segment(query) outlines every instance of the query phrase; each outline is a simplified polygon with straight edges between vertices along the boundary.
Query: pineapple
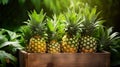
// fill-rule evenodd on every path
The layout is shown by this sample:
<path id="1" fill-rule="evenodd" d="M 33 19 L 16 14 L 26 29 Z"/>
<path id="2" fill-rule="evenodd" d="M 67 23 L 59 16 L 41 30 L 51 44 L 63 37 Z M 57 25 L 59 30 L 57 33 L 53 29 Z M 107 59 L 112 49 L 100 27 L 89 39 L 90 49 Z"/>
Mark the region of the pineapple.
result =
<path id="1" fill-rule="evenodd" d="M 81 16 L 78 16 L 81 14 L 77 14 L 73 9 L 71 12 L 69 9 L 67 13 L 65 13 L 65 17 L 66 21 L 65 24 L 66 22 L 65 33 L 62 39 L 62 47 L 61 45 L 62 49 L 62 52 L 65 53 L 77 53 L 78 52 L 79 40 L 78 42 L 79 37 L 78 32 L 79 34 L 79 29 L 80 25 L 78 24 L 80 24 Z"/>
<path id="2" fill-rule="evenodd" d="M 102 21 L 99 17 L 98 19 L 99 11 L 97 14 L 96 11 L 96 7 L 92 8 L 92 9 L 86 4 L 84 9 L 83 12 L 83 19 L 84 19 L 82 23 L 83 24 L 82 33 L 80 40 L 80 47 L 79 51 L 83 53 L 93 53 L 97 51 L 97 41 L 95 37 L 94 36 L 95 31 L 101 26 L 102 26 L 103 20 Z"/>
<path id="3" fill-rule="evenodd" d="M 48 44 L 48 48 L 46 49 L 48 49 L 48 53 L 60 53 L 61 52 L 60 48 L 61 46 L 60 41 L 62 37 L 62 33 L 64 33 L 61 31 L 65 30 L 61 27 L 64 27 L 64 24 L 61 23 L 61 18 L 62 14 L 59 16 L 54 15 L 52 20 L 51 18 L 47 19 L 47 25 L 49 30 L 48 34 L 49 36 L 48 40 L 49 40 Z"/>
<path id="4" fill-rule="evenodd" d="M 31 13 L 29 13 L 29 15 L 30 21 L 29 19 L 27 23 L 26 21 L 27 26 L 23 29 L 25 32 L 25 36 L 24 34 L 26 41 L 27 39 L 27 46 L 26 50 L 27 52 L 38 53 L 46 53 L 46 39 L 45 41 L 46 37 L 46 30 L 45 23 L 43 21 L 45 17 L 45 14 L 43 14 L 43 10 L 41 10 L 41 11 L 38 15 L 36 11 L 35 11 Z"/>

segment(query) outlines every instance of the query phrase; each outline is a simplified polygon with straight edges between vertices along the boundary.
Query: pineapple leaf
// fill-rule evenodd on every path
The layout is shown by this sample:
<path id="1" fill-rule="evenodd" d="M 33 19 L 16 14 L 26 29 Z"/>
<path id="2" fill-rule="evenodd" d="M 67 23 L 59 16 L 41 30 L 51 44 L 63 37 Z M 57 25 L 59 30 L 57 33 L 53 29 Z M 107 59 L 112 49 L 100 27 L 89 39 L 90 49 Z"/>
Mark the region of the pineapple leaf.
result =
<path id="1" fill-rule="evenodd" d="M 72 35 L 76 35 L 79 30 L 80 30 L 82 19 L 81 20 L 82 16 L 81 14 L 80 16 L 80 10 L 77 15 L 77 11 L 76 13 L 75 10 L 72 10 L 68 9 L 68 10 L 69 11 L 64 14 L 65 16 L 66 21 L 65 22 L 66 25 L 65 30 L 67 34 Z"/>
<path id="2" fill-rule="evenodd" d="M 48 19 L 47 18 L 48 23 L 47 21 L 48 28 L 49 26 L 50 31 L 54 31 L 54 27 L 52 21 Z"/>
<path id="3" fill-rule="evenodd" d="M 53 19 L 49 18 L 47 20 L 47 24 L 49 31 L 49 36 L 52 36 L 51 39 L 53 38 L 58 39 L 63 36 L 61 35 L 63 34 L 65 25 L 64 26 L 63 21 L 60 20 L 65 18 L 60 18 L 63 16 L 61 14 L 57 16 L 56 13 L 53 17 Z"/>
<path id="4" fill-rule="evenodd" d="M 34 11 L 30 13 L 28 13 L 30 19 L 29 19 L 27 24 L 26 22 L 27 25 L 30 29 L 33 34 L 33 35 L 38 34 L 42 36 L 46 36 L 45 35 L 47 29 L 45 25 L 46 25 L 46 19 L 44 19 L 46 15 L 45 12 L 44 14 L 42 9 L 40 12 L 41 13 L 37 13 L 34 9 Z"/>
<path id="5" fill-rule="evenodd" d="M 34 10 L 32 13 L 28 13 L 29 16 L 31 20 L 30 20 L 33 24 L 34 22 L 38 23 L 42 23 L 44 19 L 45 15 L 43 12 L 43 8 L 38 15 L 37 12 Z"/>
<path id="6" fill-rule="evenodd" d="M 96 7 L 92 8 L 90 6 L 89 7 L 87 3 L 82 10 L 82 14 L 81 12 L 82 16 L 82 20 L 83 18 L 82 23 L 84 25 L 80 26 L 82 27 L 82 33 L 86 35 L 87 33 L 87 35 L 91 35 L 94 36 L 96 30 L 101 26 L 104 26 L 102 25 L 104 21 L 105 20 L 100 20 L 102 19 L 98 17 L 101 12 L 97 12 L 97 8 Z M 98 35 L 97 34 L 97 36 L 98 36 Z"/>
<path id="7" fill-rule="evenodd" d="M 93 8 L 91 11 L 90 15 L 89 13 L 89 19 L 91 22 L 95 22 L 96 18 L 96 8 Z"/>
<path id="8" fill-rule="evenodd" d="M 20 29 L 22 33 L 22 37 L 23 36 L 25 42 L 29 42 L 25 40 L 29 40 L 32 36 L 33 35 L 31 30 L 29 26 L 25 25 L 23 26 L 21 26 Z"/>

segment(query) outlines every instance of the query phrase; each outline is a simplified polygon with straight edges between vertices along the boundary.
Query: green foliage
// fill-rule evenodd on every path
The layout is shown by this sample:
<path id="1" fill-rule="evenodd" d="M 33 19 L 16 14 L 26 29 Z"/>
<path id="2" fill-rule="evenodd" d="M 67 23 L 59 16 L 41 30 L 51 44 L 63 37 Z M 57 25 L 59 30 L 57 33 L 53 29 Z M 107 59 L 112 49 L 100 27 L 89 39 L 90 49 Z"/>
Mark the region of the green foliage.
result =
<path id="1" fill-rule="evenodd" d="M 15 67 L 15 64 L 17 61 L 16 57 L 15 57 L 11 54 L 4 51 L 5 50 L 0 50 L 0 59 L 2 64 L 0 64 L 0 67 L 6 67 L 6 63 L 9 63 L 9 60 L 11 64 L 12 63 Z M 13 64 L 13 62 L 14 62 L 14 63 Z"/>
<path id="2" fill-rule="evenodd" d="M 32 37 L 32 32 L 30 28 L 31 27 L 29 27 L 26 25 L 23 26 L 22 27 L 21 25 L 20 30 L 23 40 L 20 42 L 22 43 L 24 47 L 26 47 L 26 43 L 28 43 L 30 38 Z"/>
<path id="3" fill-rule="evenodd" d="M 65 26 L 64 21 L 65 23 L 65 19 L 63 14 L 58 15 L 57 17 L 56 13 L 53 17 L 53 19 L 49 18 L 47 20 L 47 25 L 49 33 L 48 31 L 49 34 L 47 35 L 51 37 L 48 38 L 52 39 L 56 39 L 57 40 L 61 39 L 63 34 L 64 34 L 65 31 L 64 30 Z"/>
<path id="4" fill-rule="evenodd" d="M 110 47 L 112 46 L 115 45 L 117 46 L 118 41 L 119 43 L 120 35 L 119 37 L 118 32 L 113 32 L 112 27 L 108 28 L 109 29 L 102 27 L 98 29 L 98 36 L 99 42 L 101 46 L 102 50 L 105 50 L 109 51 L 109 49 L 115 49 Z"/>
<path id="5" fill-rule="evenodd" d="M 28 26 L 32 32 L 34 34 L 32 35 L 37 34 L 41 34 L 39 35 L 44 36 L 45 30 L 46 32 L 46 28 L 45 25 L 46 24 L 45 20 L 46 22 L 45 17 L 46 14 L 43 13 L 43 10 L 40 11 L 40 13 L 38 13 L 34 10 L 32 13 L 28 13 L 30 20 L 29 18 L 28 22 L 25 22 Z"/>
<path id="6" fill-rule="evenodd" d="M 45 19 L 45 14 L 44 14 L 42 9 L 39 14 L 34 10 L 32 13 L 28 13 L 30 20 L 27 21 L 30 22 L 31 25 L 35 25 L 39 23 L 43 23 L 44 17 Z"/>
<path id="7" fill-rule="evenodd" d="M 80 8 L 83 21 L 82 20 L 83 28 L 82 26 L 83 32 L 83 34 L 92 35 L 94 34 L 96 29 L 97 29 L 101 26 L 104 26 L 102 25 L 104 21 L 105 20 L 103 20 L 99 17 L 100 13 L 101 12 L 97 12 L 97 8 L 96 7 L 92 8 L 86 3 L 83 8 L 82 6 L 82 9 Z"/>
<path id="8" fill-rule="evenodd" d="M 81 12 L 79 12 L 77 13 L 74 9 L 72 10 L 68 9 L 68 11 L 64 13 L 65 17 L 66 22 L 65 20 L 66 27 L 65 30 L 67 34 L 72 35 L 70 34 L 77 35 L 77 33 L 81 34 L 79 33 L 81 28 L 79 27 L 81 27 L 82 17 Z"/>
<path id="9" fill-rule="evenodd" d="M 0 4 L 3 4 L 4 5 L 8 3 L 10 1 L 8 0 L 0 0 Z"/>
<path id="10" fill-rule="evenodd" d="M 97 16 L 97 12 L 98 14 L 98 15 L 106 20 L 104 24 L 109 27 L 109 26 L 113 26 L 117 29 L 116 30 L 120 31 L 119 26 L 119 19 L 120 11 L 119 7 L 120 3 L 120 0 L 0 0 L 0 23 L 1 21 L 0 27 L 11 29 L 11 30 L 19 28 L 20 25 L 25 25 L 22 23 L 21 22 L 25 21 L 29 18 L 26 11 L 36 10 L 36 13 L 39 12 L 40 12 L 41 9 L 43 9 L 47 16 L 52 17 L 52 15 L 55 13 L 57 15 L 61 13 L 63 13 L 67 12 L 67 8 L 69 8 L 71 10 L 75 10 L 75 12 L 79 14 L 81 16 L 79 13 L 79 7 L 81 11 L 82 10 L 85 8 L 84 3 L 88 3 L 87 7 L 83 12 L 85 13 L 82 15 L 87 16 L 83 18 L 88 20 L 87 21 L 93 22 L 97 20 L 95 19 L 99 19 L 94 17 Z M 97 38 L 101 40 L 101 43 L 99 43 L 103 46 L 98 46 L 101 48 L 98 50 L 103 50 L 103 49 L 111 52 L 111 58 L 112 63 L 110 64 L 114 65 L 114 66 L 119 64 L 120 66 L 120 52 L 119 54 L 120 50 L 120 39 L 116 39 L 117 35 L 116 34 L 118 33 L 112 33 L 108 34 L 108 32 L 106 29 L 102 28 L 98 28 L 94 31 L 96 31 L 100 34 L 94 33 L 94 36 L 99 37 L 103 37 L 101 38 Z M 0 44 L 1 48 L 6 50 L 14 47 L 10 47 L 12 46 L 16 47 L 20 47 L 15 45 L 13 45 L 19 43 L 24 41 L 23 37 L 14 33 L 8 32 L 8 30 L 4 31 L 2 31 L 4 30 L 0 31 Z M 29 39 L 29 37 L 32 33 L 29 27 L 24 26 L 22 27 L 23 31 L 29 36 L 25 36 L 26 39 Z M 76 20 L 76 13 L 75 15 L 73 11 L 73 15 L 72 16 L 68 13 L 67 15 L 69 19 L 72 19 L 71 22 L 75 22 Z M 95 23 L 98 24 L 97 26 L 103 24 L 104 20 L 102 21 L 99 20 Z M 2 52 L 4 56 L 5 55 L 7 55 L 3 52 L 10 53 L 7 51 L 1 51 L 0 55 Z M 35 17 L 34 18 L 35 20 L 40 21 L 40 19 Z M 13 49 L 12 51 L 16 51 L 16 48 L 15 50 Z M 24 33 L 20 33 L 23 35 L 24 35 Z M 101 11 L 100 15 L 99 12 L 99 11 Z M 18 8 L 17 9 L 17 10 L 14 9 Z M 34 17 L 35 15 L 35 14 L 33 15 Z M 107 42 L 108 44 L 108 45 L 106 44 Z M 61 31 L 63 30 L 58 30 Z M 4 34 L 2 33 L 5 32 Z M 94 7 L 95 5 L 96 7 Z M 95 8 L 97 7 L 97 9 Z M 89 10 L 90 8 L 90 12 Z M 94 15 L 95 13 L 96 15 Z M 63 20 L 62 18 L 61 20 Z M 67 25 L 69 25 L 68 23 Z M 90 26 L 92 26 L 91 24 Z M 110 28 L 109 30 L 111 30 Z M 73 31 L 72 33 L 74 33 Z M 10 45 L 11 44 L 12 44 L 11 46 Z M 9 48 L 7 47 L 9 46 Z M 33 12 L 35 13 L 34 11 Z M 62 29 L 62 26 L 61 27 Z M 8 42 L 9 41 L 11 42 Z M 3 61 L 4 63 L 4 60 Z"/>
<path id="11" fill-rule="evenodd" d="M 119 51 L 120 47 L 120 37 L 118 32 L 114 32 L 113 29 L 113 27 L 108 28 L 104 27 L 100 27 L 98 30 L 97 35 L 99 43 L 98 48 L 97 47 L 98 51 L 100 51 L 105 50 L 110 52 L 111 54 L 111 66 L 115 66 L 120 64 L 120 59 L 119 61 L 120 55 L 119 57 L 120 53 L 120 49 Z"/>
<path id="12" fill-rule="evenodd" d="M 31 12 L 28 13 L 29 17 L 28 21 L 23 23 L 27 24 L 20 27 L 21 36 L 22 35 L 23 36 L 22 39 L 23 37 L 22 44 L 25 44 L 22 46 L 26 46 L 28 43 L 30 38 L 36 35 L 40 35 L 41 37 L 45 37 L 46 39 L 47 33 L 46 35 L 47 27 L 44 25 L 46 25 L 46 21 L 45 17 L 46 19 L 46 14 L 42 12 L 44 11 L 42 9 L 38 14 L 37 11 L 34 10 L 34 11 L 30 13 Z"/>
<path id="13" fill-rule="evenodd" d="M 10 63 L 14 65 L 15 66 L 16 66 L 17 60 L 17 58 L 13 55 L 16 53 L 17 49 L 22 49 L 24 48 L 20 45 L 19 41 L 19 37 L 22 37 L 14 32 L 4 29 L 0 29 L 0 59 L 1 65 L 0 63 L 1 67 L 6 67 L 6 63 Z"/>

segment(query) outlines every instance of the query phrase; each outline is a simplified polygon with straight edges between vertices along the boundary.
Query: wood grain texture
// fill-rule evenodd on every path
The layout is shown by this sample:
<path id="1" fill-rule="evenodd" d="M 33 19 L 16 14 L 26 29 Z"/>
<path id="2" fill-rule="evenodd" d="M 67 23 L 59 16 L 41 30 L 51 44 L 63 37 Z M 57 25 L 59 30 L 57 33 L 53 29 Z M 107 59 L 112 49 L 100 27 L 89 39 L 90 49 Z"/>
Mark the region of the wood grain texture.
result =
<path id="1" fill-rule="evenodd" d="M 37 53 L 28 53 L 24 51 L 20 51 L 19 54 L 19 59 L 20 67 L 110 67 L 110 54 L 109 52 L 105 52 L 105 51 L 101 53 L 77 53 L 73 54 L 67 53 L 51 54 L 47 53 L 43 54 Z"/>

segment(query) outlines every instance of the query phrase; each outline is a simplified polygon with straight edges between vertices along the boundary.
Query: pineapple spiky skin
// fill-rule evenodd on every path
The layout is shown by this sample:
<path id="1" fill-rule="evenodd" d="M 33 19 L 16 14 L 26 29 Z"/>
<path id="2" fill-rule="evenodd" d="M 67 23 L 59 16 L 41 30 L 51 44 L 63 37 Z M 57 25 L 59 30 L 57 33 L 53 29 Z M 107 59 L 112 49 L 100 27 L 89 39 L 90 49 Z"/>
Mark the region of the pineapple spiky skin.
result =
<path id="1" fill-rule="evenodd" d="M 44 38 L 40 38 L 40 36 L 39 35 L 35 35 L 37 36 L 32 36 L 34 37 L 30 38 L 29 45 L 27 47 L 27 52 L 38 53 L 46 53 L 46 42 Z"/>
<path id="2" fill-rule="evenodd" d="M 62 52 L 65 53 L 77 53 L 78 51 L 78 47 L 79 43 L 77 38 L 75 36 L 71 37 L 67 36 L 69 35 L 64 35 L 64 37 L 62 39 L 62 47 L 61 45 L 62 49 Z"/>
<path id="3" fill-rule="evenodd" d="M 97 42 L 95 38 L 91 36 L 87 35 L 86 36 L 82 36 L 80 40 L 80 47 L 79 51 L 82 53 L 92 53 L 96 52 L 97 44 Z"/>
<path id="4" fill-rule="evenodd" d="M 60 48 L 60 44 L 55 40 L 54 40 L 50 41 L 50 43 L 48 45 L 48 53 L 60 53 L 61 52 Z"/>

